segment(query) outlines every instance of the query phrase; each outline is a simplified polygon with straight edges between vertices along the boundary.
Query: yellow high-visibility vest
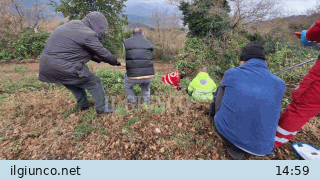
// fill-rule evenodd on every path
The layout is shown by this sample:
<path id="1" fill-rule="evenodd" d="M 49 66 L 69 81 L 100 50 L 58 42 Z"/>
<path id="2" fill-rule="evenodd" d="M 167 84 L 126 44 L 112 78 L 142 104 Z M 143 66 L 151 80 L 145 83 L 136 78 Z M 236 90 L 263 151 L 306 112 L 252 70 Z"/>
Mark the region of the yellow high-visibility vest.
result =
<path id="1" fill-rule="evenodd" d="M 217 85 L 214 82 L 209 76 L 208 73 L 202 72 L 201 72 L 196 76 L 197 77 L 193 79 L 188 88 L 188 94 L 200 100 L 210 100 L 210 102 L 213 98 L 213 94 L 216 90 L 217 89 Z"/>

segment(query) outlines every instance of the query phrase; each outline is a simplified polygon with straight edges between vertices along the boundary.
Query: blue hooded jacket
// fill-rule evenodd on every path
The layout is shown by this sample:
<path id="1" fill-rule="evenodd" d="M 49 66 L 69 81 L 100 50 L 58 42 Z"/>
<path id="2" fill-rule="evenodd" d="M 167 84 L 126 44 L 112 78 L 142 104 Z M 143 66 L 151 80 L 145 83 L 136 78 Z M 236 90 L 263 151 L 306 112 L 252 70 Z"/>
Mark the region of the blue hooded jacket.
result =
<path id="1" fill-rule="evenodd" d="M 285 92 L 285 85 L 284 81 L 270 72 L 265 61 L 254 58 L 247 61 L 245 64 L 238 67 L 232 68 L 225 72 L 221 85 L 225 86 L 225 92 L 221 102 L 221 106 L 215 117 L 215 125 L 218 132 L 239 148 L 251 154 L 258 155 L 265 155 L 271 152 L 274 146 L 276 130 L 281 110 L 281 101 Z"/>

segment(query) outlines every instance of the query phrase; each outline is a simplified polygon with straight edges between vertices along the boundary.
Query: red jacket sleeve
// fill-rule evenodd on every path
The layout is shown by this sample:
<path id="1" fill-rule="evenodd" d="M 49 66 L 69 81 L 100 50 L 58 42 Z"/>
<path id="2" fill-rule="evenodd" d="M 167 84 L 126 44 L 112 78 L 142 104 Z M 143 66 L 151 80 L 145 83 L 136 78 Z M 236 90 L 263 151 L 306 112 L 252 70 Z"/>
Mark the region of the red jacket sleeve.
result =
<path id="1" fill-rule="evenodd" d="M 315 41 L 319 43 L 320 43 L 320 17 L 314 24 L 314 25 L 309 28 L 306 34 L 307 39 L 311 41 Z"/>
<path id="2" fill-rule="evenodd" d="M 173 84 L 176 88 L 180 86 L 180 84 L 181 84 L 179 80 L 175 81 Z"/>

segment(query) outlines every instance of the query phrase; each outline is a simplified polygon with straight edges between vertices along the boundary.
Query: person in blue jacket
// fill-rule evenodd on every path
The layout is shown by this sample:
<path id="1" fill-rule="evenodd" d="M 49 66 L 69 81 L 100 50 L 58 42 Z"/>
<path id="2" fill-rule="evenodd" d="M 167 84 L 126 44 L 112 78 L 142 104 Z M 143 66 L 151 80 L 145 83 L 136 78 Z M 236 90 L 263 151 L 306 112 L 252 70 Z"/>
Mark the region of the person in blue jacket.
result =
<path id="1" fill-rule="evenodd" d="M 244 47 L 240 58 L 240 66 L 232 68 L 225 72 L 223 79 L 216 93 L 220 95 L 220 101 L 218 96 L 213 100 L 220 102 L 219 109 L 211 110 L 210 116 L 214 118 L 214 124 L 218 133 L 226 143 L 227 148 L 227 153 L 234 159 L 242 159 L 245 155 L 266 156 L 270 156 L 274 155 L 273 147 L 274 147 L 276 131 L 281 109 L 281 104 L 285 91 L 285 85 L 284 81 L 270 72 L 267 66 L 265 59 L 264 46 L 259 42 L 251 42 Z M 224 93 L 217 92 L 222 90 Z"/>

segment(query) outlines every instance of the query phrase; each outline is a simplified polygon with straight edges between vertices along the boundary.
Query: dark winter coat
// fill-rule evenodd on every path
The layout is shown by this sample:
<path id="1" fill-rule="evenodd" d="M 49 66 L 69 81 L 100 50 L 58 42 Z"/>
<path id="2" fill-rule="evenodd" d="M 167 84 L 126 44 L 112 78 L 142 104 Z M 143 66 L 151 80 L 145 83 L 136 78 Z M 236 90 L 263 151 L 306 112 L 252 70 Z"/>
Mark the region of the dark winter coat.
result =
<path id="1" fill-rule="evenodd" d="M 134 34 L 133 37 L 126 40 L 124 42 L 125 47 L 126 51 L 126 64 L 127 76 L 130 78 L 146 76 L 154 75 L 154 67 L 153 63 L 152 52 L 154 49 L 154 47 L 151 42 L 148 41 L 143 35 L 139 34 Z"/>
<path id="2" fill-rule="evenodd" d="M 91 12 L 82 19 L 84 20 L 73 20 L 55 29 L 50 36 L 47 41 L 40 61 L 39 80 L 45 82 L 64 84 L 77 84 L 85 82 L 87 80 L 89 73 L 89 68 L 85 65 L 90 59 L 99 63 L 102 61 L 114 65 L 118 63 L 117 59 L 101 44 L 105 32 L 108 28 L 108 24 L 107 20 L 103 14 L 99 12 Z"/>

